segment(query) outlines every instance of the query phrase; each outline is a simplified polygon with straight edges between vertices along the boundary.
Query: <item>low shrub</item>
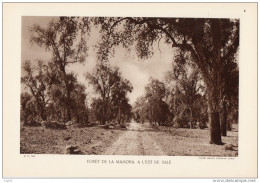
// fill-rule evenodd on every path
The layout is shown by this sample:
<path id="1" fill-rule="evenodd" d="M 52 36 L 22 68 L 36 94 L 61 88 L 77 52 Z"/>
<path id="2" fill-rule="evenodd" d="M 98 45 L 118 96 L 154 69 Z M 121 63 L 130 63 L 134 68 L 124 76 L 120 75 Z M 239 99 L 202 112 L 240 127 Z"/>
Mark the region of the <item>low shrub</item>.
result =
<path id="1" fill-rule="evenodd" d="M 42 126 L 42 124 L 33 120 L 32 121 L 25 123 L 24 122 L 24 126 L 35 127 Z"/>
<path id="2" fill-rule="evenodd" d="M 42 125 L 46 128 L 53 129 L 67 129 L 66 125 L 65 124 L 53 121 L 52 122 L 48 121 L 44 121 L 43 123 L 42 121 Z"/>

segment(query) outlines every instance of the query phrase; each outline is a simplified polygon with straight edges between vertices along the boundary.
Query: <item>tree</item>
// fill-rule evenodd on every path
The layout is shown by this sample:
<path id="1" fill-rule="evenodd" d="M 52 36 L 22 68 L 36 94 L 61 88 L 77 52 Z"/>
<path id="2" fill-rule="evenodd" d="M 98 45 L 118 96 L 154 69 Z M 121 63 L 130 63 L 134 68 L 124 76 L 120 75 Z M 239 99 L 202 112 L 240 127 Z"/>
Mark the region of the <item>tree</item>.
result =
<path id="1" fill-rule="evenodd" d="M 99 45 L 99 58 L 104 60 L 112 51 L 115 45 L 119 45 L 121 43 L 125 47 L 132 45 L 136 46 L 137 55 L 141 58 L 146 58 L 152 56 L 153 52 L 153 47 L 155 42 L 164 39 L 166 43 L 172 46 L 173 50 L 177 48 L 187 53 L 192 57 L 192 61 L 197 65 L 202 75 L 205 84 L 207 88 L 208 111 L 210 126 L 210 143 L 217 144 L 222 144 L 220 126 L 220 90 L 221 80 L 220 75 L 225 57 L 234 56 L 237 50 L 239 43 L 239 20 L 227 19 L 220 19 L 178 18 L 134 18 L 130 17 L 120 18 L 115 18 L 97 18 L 96 23 L 102 25 L 103 42 Z"/>
<path id="2" fill-rule="evenodd" d="M 133 110 L 132 108 L 134 120 L 139 123 L 143 123 L 142 124 L 148 119 L 147 114 L 148 110 L 146 109 L 147 104 L 146 104 L 147 102 L 145 96 L 141 96 L 137 98 L 133 106 Z"/>
<path id="3" fill-rule="evenodd" d="M 84 62 L 86 54 L 87 49 L 85 36 L 88 29 L 88 26 L 78 19 L 80 18 L 72 17 L 61 17 L 58 19 L 54 19 L 49 22 L 47 28 L 43 28 L 37 24 L 33 25 L 30 29 L 31 33 L 31 42 L 36 44 L 39 46 L 44 48 L 52 53 L 52 60 L 53 66 L 57 66 L 60 75 L 61 83 L 60 87 L 63 87 L 65 98 L 66 117 L 67 121 L 71 120 L 71 109 L 69 104 L 71 100 L 71 95 L 72 91 L 71 89 L 70 82 L 71 74 L 66 71 L 67 65 L 75 63 L 80 63 Z"/>
<path id="4" fill-rule="evenodd" d="M 21 107 L 20 111 L 21 115 L 20 114 L 21 121 L 24 121 L 25 125 L 28 121 L 28 117 L 29 119 L 30 115 L 34 115 L 35 111 L 34 113 L 35 108 L 35 106 L 33 111 L 32 112 L 30 105 L 28 105 L 32 102 L 33 98 L 29 93 L 25 92 L 23 92 L 20 97 L 21 103 Z"/>
<path id="5" fill-rule="evenodd" d="M 75 117 L 76 118 L 76 122 L 81 123 L 88 123 L 88 118 L 89 112 L 86 103 L 86 98 L 87 96 L 85 92 L 85 86 L 80 84 L 76 84 L 75 88 L 72 93 L 71 95 L 72 99 L 72 102 L 70 103 L 72 111 L 72 113 Z"/>
<path id="6" fill-rule="evenodd" d="M 132 91 L 133 88 L 129 80 L 123 79 L 118 67 L 113 68 L 107 63 L 98 63 L 93 72 L 86 74 L 86 78 L 89 82 L 89 83 L 93 85 L 95 91 L 100 95 L 101 99 L 96 101 L 102 106 L 102 109 L 98 108 L 99 114 L 101 111 L 101 116 L 100 123 L 103 124 L 113 119 L 118 118 L 118 122 L 120 123 L 122 118 L 129 116 L 131 112 L 131 106 L 127 97 L 127 93 Z"/>
<path id="7" fill-rule="evenodd" d="M 47 94 L 48 90 L 47 89 L 48 81 L 45 69 L 44 68 L 43 62 L 39 60 L 38 62 L 37 69 L 33 69 L 29 60 L 26 60 L 23 67 L 24 76 L 22 76 L 21 81 L 29 89 L 33 97 L 36 104 L 36 108 L 39 115 L 42 119 L 42 120 L 46 120 L 47 119 L 46 114 L 46 106 L 49 100 Z"/>
<path id="8" fill-rule="evenodd" d="M 69 112 L 67 110 L 69 107 L 70 119 L 72 119 L 73 108 L 75 105 L 76 99 L 75 101 L 76 97 L 75 94 L 73 97 L 73 93 L 77 92 L 76 90 L 78 85 L 76 76 L 74 73 L 70 73 L 66 75 L 67 87 L 64 87 L 64 79 L 63 75 L 59 70 L 55 69 L 49 73 L 50 81 L 49 85 L 50 89 L 49 93 L 50 101 L 51 105 L 49 105 L 49 110 L 51 114 L 52 118 L 60 120 L 64 122 L 68 120 L 67 112 Z M 70 97 L 68 100 L 67 94 L 66 96 L 68 90 L 70 93 Z M 83 104 L 86 104 L 82 100 L 79 104 L 83 102 Z"/>
<path id="9" fill-rule="evenodd" d="M 112 87 L 116 82 L 113 75 L 114 73 L 112 69 L 111 69 L 109 65 L 101 64 L 97 64 L 97 65 L 92 73 L 88 73 L 86 74 L 86 78 L 91 85 L 93 86 L 95 91 L 100 95 L 102 104 L 101 103 L 102 108 L 101 119 L 100 123 L 105 125 L 105 121 L 109 120 L 111 113 L 111 109 L 110 111 L 109 105 L 111 94 L 111 89 Z"/>
<path id="10" fill-rule="evenodd" d="M 230 123 L 230 119 L 228 122 L 228 116 L 231 116 L 235 111 L 235 114 L 238 110 L 238 92 L 239 86 L 238 88 L 239 80 L 239 74 L 236 56 L 235 57 L 231 55 L 231 56 L 227 57 L 222 61 L 223 63 L 223 68 L 221 74 L 221 81 L 222 79 L 221 88 L 221 134 L 224 136 L 228 135 L 227 134 L 227 130 L 231 130 Z M 237 121 L 237 117 L 234 116 L 236 119 Z M 230 111 L 229 113 L 227 112 Z"/>
<path id="11" fill-rule="evenodd" d="M 163 100 L 165 96 L 165 86 L 163 82 L 161 82 L 157 79 L 150 78 L 148 83 L 145 88 L 145 98 L 147 102 L 146 103 L 146 109 L 148 112 L 148 120 L 153 124 L 151 125 L 155 125 L 158 123 L 159 126 L 165 124 L 166 120 L 167 121 L 169 113 L 169 108 L 167 104 Z"/>
<path id="12" fill-rule="evenodd" d="M 166 100 L 169 105 L 171 110 L 175 115 L 175 121 L 176 125 L 181 126 L 185 126 L 188 119 L 190 128 L 194 128 L 196 124 L 194 123 L 200 119 L 198 119 L 200 114 L 198 112 L 202 106 L 198 105 L 199 101 L 201 98 L 201 94 L 203 94 L 202 90 L 202 84 L 198 69 L 197 69 L 196 65 L 192 64 L 191 62 L 185 61 L 187 63 L 181 63 L 177 60 L 175 60 L 172 65 L 172 70 L 166 73 L 165 82 L 167 87 L 167 91 Z M 181 57 L 177 57 L 177 59 L 180 58 Z"/>
<path id="13" fill-rule="evenodd" d="M 130 122 L 131 116 L 132 107 L 129 103 L 129 99 L 127 98 L 127 94 L 132 92 L 133 88 L 133 87 L 129 80 L 125 79 L 122 78 L 120 73 L 114 76 L 117 77 L 117 81 L 112 88 L 111 95 L 111 102 L 113 110 L 114 118 L 117 118 L 119 123 L 123 122 L 122 121 L 122 120 Z"/>
<path id="14" fill-rule="evenodd" d="M 99 121 L 100 124 L 102 124 L 104 118 L 103 113 L 103 103 L 102 99 L 98 98 L 94 98 L 92 101 L 91 105 L 91 109 L 90 113 L 91 121 Z"/>
<path id="15" fill-rule="evenodd" d="M 196 119 L 196 115 L 195 111 L 198 111 L 200 106 L 196 105 L 201 97 L 202 91 L 201 92 L 202 86 L 201 77 L 198 69 L 195 64 L 191 62 L 190 58 L 186 56 L 183 52 L 180 52 L 180 54 L 176 56 L 175 60 L 172 65 L 172 70 L 167 73 L 166 78 L 166 83 L 170 83 L 168 87 L 171 91 L 171 87 L 173 87 L 172 92 L 173 90 L 173 95 L 179 95 L 175 97 L 175 100 L 179 100 L 177 106 L 174 107 L 179 109 L 181 105 L 182 111 L 179 115 L 178 114 L 179 119 L 183 117 L 181 116 L 187 111 L 189 114 L 189 118 L 190 128 L 194 128 L 196 124 L 195 125 Z M 175 81 L 173 86 L 171 86 L 171 81 Z M 178 101 L 173 101 L 176 102 Z"/>

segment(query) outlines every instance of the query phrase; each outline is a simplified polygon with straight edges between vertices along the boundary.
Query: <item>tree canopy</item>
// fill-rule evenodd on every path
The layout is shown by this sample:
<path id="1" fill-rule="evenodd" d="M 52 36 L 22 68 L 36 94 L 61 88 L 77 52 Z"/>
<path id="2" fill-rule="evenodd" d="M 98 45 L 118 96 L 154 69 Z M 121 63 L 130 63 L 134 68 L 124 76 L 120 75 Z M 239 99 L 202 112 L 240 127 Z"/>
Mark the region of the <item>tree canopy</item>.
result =
<path id="1" fill-rule="evenodd" d="M 119 124 L 124 118 L 127 121 L 129 121 L 131 117 L 131 106 L 129 103 L 129 99 L 127 98 L 127 94 L 132 92 L 133 88 L 129 80 L 123 78 L 120 71 L 118 67 L 112 67 L 107 63 L 98 63 L 92 73 L 86 73 L 86 78 L 91 85 L 93 86 L 95 91 L 99 94 L 100 98 L 99 100 L 95 100 L 93 105 L 99 108 L 97 115 L 100 116 L 96 119 L 99 119 L 101 124 L 105 124 L 106 121 L 110 121 L 113 119 L 118 119 Z"/>
<path id="2" fill-rule="evenodd" d="M 220 74 L 224 67 L 224 61 L 228 61 L 228 57 L 234 57 L 237 51 L 239 44 L 239 20 L 229 19 L 216 19 L 194 18 L 168 18 L 126 17 L 122 18 L 112 17 L 96 19 L 96 24 L 101 24 L 103 41 L 99 47 L 99 60 L 106 60 L 109 54 L 113 53 L 114 46 L 121 44 L 125 47 L 133 45 L 135 46 L 137 55 L 141 58 L 146 58 L 153 55 L 153 43 L 162 39 L 163 39 L 166 44 L 170 44 L 173 48 L 177 48 L 189 54 L 201 73 L 205 84 L 207 88 L 207 95 L 209 113 L 210 129 L 210 143 L 218 144 L 222 144 L 220 128 L 220 103 L 221 99 L 220 94 L 220 87 L 222 82 Z"/>
<path id="3" fill-rule="evenodd" d="M 30 27 L 31 37 L 31 42 L 43 48 L 52 54 L 52 58 L 45 63 L 39 60 L 37 68 L 33 68 L 30 61 L 26 61 L 23 68 L 24 75 L 21 80 L 30 90 L 30 94 L 21 94 L 23 111 L 31 111 L 39 116 L 44 120 L 49 117 L 69 121 L 74 117 L 78 121 L 86 121 L 90 112 L 101 125 L 116 119 L 119 123 L 130 120 L 133 115 L 136 120 L 143 122 L 147 120 L 155 124 L 163 125 L 184 116 L 189 116 L 190 128 L 196 120 L 208 117 L 210 129 L 210 143 L 222 144 L 221 135 L 225 135 L 228 116 L 238 116 L 238 88 L 239 72 L 237 60 L 239 45 L 239 20 L 235 19 L 203 18 L 162 18 L 140 17 L 59 17 L 51 20 L 45 29 L 37 24 Z M 174 54 L 172 70 L 168 74 L 165 82 L 152 78 L 145 87 L 145 91 L 132 108 L 127 95 L 133 91 L 133 87 L 129 80 L 123 77 L 118 67 L 112 67 L 109 62 L 117 47 L 121 46 L 130 52 L 134 47 L 138 58 L 145 59 L 152 57 L 160 42 L 169 46 Z M 93 87 L 98 97 L 94 99 L 89 110 L 86 101 L 87 96 L 85 86 L 79 83 L 77 73 L 69 71 L 69 65 L 86 62 L 88 55 L 88 39 L 92 29 L 97 30 L 100 37 L 95 46 L 97 50 L 96 67 L 90 72 L 86 73 L 86 79 Z M 36 105 L 36 111 L 31 110 L 30 105 Z"/>

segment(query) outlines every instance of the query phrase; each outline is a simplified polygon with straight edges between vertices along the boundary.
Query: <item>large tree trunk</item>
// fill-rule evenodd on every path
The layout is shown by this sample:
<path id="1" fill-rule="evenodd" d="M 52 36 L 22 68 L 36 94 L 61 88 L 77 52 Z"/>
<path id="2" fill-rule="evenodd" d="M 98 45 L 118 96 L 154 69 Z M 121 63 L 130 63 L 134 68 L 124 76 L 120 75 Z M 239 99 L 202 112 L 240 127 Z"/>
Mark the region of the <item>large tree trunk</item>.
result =
<path id="1" fill-rule="evenodd" d="M 221 123 L 221 132 L 222 136 L 227 136 L 227 113 L 226 109 L 227 111 L 226 107 L 226 103 L 224 100 L 223 105 L 223 111 Z"/>
<path id="2" fill-rule="evenodd" d="M 66 96 L 67 94 L 66 99 L 67 100 L 66 107 L 66 121 L 71 121 L 71 112 L 70 105 L 71 99 L 71 95 L 70 95 L 71 93 L 68 82 L 67 78 L 67 74 L 65 68 L 65 66 L 60 63 L 60 69 L 63 74 L 64 80 L 65 82 Z"/>
<path id="3" fill-rule="evenodd" d="M 43 121 L 46 121 L 47 119 L 46 114 L 44 108 L 41 112 L 41 117 Z"/>
<path id="4" fill-rule="evenodd" d="M 227 131 L 231 131 L 231 126 L 230 121 L 227 121 L 227 126 L 226 127 Z"/>
<path id="5" fill-rule="evenodd" d="M 119 106 L 119 110 L 118 117 L 119 115 L 118 122 L 120 125 L 121 123 L 121 108 Z"/>
<path id="6" fill-rule="evenodd" d="M 192 109 L 190 107 L 190 129 L 192 129 L 192 125 L 193 117 Z"/>
<path id="7" fill-rule="evenodd" d="M 221 82 L 220 78 L 221 64 L 221 42 L 220 38 L 221 38 L 220 20 L 216 19 L 210 21 L 210 22 L 213 46 L 212 54 L 209 59 L 205 57 L 202 45 L 203 44 L 200 40 L 200 35 L 194 34 L 193 38 L 193 42 L 196 52 L 191 54 L 194 54 L 195 61 L 198 65 L 204 79 L 204 81 L 207 87 L 208 103 L 208 114 L 210 130 L 210 144 L 222 144 L 221 138 L 220 119 L 220 106 L 219 108 L 220 102 L 220 86 Z"/>
<path id="8" fill-rule="evenodd" d="M 218 108 L 219 104 L 216 96 L 215 95 L 217 92 L 212 89 L 209 89 L 208 87 L 208 113 L 209 117 L 210 131 L 210 143 L 213 144 L 221 145 L 222 143 L 221 137 L 220 122 L 220 116 Z"/>
<path id="9" fill-rule="evenodd" d="M 71 121 L 71 113 L 69 107 L 67 107 L 66 111 L 67 109 L 67 121 Z"/>
<path id="10" fill-rule="evenodd" d="M 70 103 L 71 102 L 70 91 L 67 91 L 67 104 L 66 109 L 67 117 L 67 121 L 71 121 L 71 116 Z"/>
<path id="11" fill-rule="evenodd" d="M 215 19 L 211 21 L 211 25 L 212 35 L 214 45 L 212 54 L 214 62 L 212 60 L 212 68 L 211 70 L 205 77 L 209 78 L 208 79 L 206 83 L 208 92 L 209 117 L 210 129 L 210 143 L 220 145 L 222 145 L 221 135 L 220 122 L 220 104 L 221 90 L 220 86 L 222 81 L 221 82 L 220 74 L 222 66 L 221 65 L 221 39 L 220 41 L 221 35 L 221 28 L 220 21 L 219 19 Z"/>
<path id="12" fill-rule="evenodd" d="M 38 113 L 44 122 L 45 120 L 46 122 L 46 118 L 47 119 L 45 110 L 44 106 L 42 106 L 39 102 L 38 105 Z"/>

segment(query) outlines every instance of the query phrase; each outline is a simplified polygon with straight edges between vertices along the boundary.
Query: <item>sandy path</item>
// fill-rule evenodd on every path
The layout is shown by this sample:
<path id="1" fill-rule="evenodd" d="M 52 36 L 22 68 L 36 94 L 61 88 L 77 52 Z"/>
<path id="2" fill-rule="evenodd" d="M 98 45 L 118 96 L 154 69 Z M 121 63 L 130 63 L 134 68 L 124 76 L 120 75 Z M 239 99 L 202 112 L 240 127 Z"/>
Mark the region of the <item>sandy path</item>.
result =
<path id="1" fill-rule="evenodd" d="M 105 155 L 166 155 L 161 148 L 155 141 L 152 136 L 151 136 L 143 125 L 133 122 L 132 122 L 129 127 L 127 131 L 120 136 L 118 140 L 103 153 Z"/>

